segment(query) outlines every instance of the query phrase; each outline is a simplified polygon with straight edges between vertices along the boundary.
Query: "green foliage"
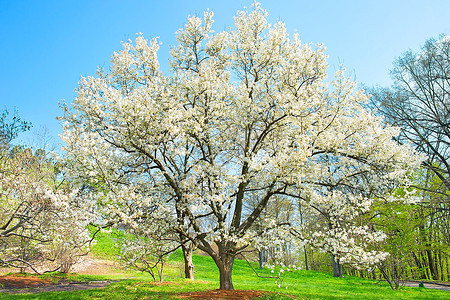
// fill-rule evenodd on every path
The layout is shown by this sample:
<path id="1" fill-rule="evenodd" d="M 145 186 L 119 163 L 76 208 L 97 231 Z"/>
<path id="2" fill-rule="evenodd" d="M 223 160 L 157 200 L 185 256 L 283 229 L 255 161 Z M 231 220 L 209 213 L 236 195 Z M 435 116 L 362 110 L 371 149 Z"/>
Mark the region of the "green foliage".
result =
<path id="1" fill-rule="evenodd" d="M 95 239 L 96 243 L 91 247 L 91 253 L 98 258 L 102 258 L 115 260 L 120 253 L 120 248 L 116 244 L 114 240 L 119 238 L 123 238 L 126 234 L 122 231 L 113 228 L 107 231 L 100 231 L 95 235 Z M 89 229 L 92 235 L 97 229 L 93 225 Z"/>
<path id="2" fill-rule="evenodd" d="M 6 109 L 2 110 L 0 113 L 0 145 L 7 145 L 15 138 L 16 138 L 19 133 L 29 130 L 31 127 L 31 123 L 26 121 L 22 120 L 18 114 L 16 108 L 10 117 L 10 112 Z"/>

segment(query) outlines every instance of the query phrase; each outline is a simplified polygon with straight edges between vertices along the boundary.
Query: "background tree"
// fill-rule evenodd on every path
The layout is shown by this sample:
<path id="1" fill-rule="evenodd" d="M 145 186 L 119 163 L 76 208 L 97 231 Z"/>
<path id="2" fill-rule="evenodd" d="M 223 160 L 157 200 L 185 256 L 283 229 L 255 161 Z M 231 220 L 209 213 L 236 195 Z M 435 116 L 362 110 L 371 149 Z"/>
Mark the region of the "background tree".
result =
<path id="1" fill-rule="evenodd" d="M 413 145 L 419 151 L 427 155 L 427 159 L 423 163 L 424 171 L 418 175 L 415 185 L 423 190 L 422 203 L 416 209 L 422 220 L 419 225 L 420 238 L 415 242 L 421 246 L 420 250 L 413 253 L 418 268 L 427 267 L 425 278 L 439 279 L 443 280 L 447 277 L 444 270 L 449 258 L 450 200 L 449 192 L 450 184 L 450 167 L 449 163 L 450 145 L 450 38 L 444 35 L 437 39 L 429 39 L 419 52 L 407 51 L 395 60 L 391 73 L 394 84 L 389 88 L 373 88 L 369 90 L 372 95 L 372 102 L 389 123 L 402 128 L 396 139 L 401 143 Z"/>
<path id="2" fill-rule="evenodd" d="M 22 121 L 16 113 L 11 119 L 7 120 L 8 112 L 3 112 L 0 118 L 0 122 L 3 139 L 3 144 L 0 150 L 0 265 L 18 268 L 23 272 L 29 267 L 38 273 L 37 266 L 45 262 L 53 262 L 48 268 L 69 271 L 77 256 L 87 252 L 91 239 L 87 233 L 86 220 L 93 218 L 85 209 L 89 201 L 83 201 L 75 205 L 77 200 L 77 192 L 61 181 L 56 163 L 48 157 L 44 150 L 33 151 L 23 146 L 12 146 L 11 142 L 17 135 L 21 131 L 29 128 L 29 124 Z"/>
<path id="3" fill-rule="evenodd" d="M 446 189 L 450 189 L 450 167 L 449 163 L 450 135 L 450 78 L 449 74 L 450 66 L 450 37 L 442 36 L 439 40 L 431 39 L 426 42 L 419 53 L 414 53 L 411 49 L 395 60 L 391 73 L 394 83 L 392 88 L 372 89 L 373 101 L 390 123 L 402 128 L 398 140 L 403 143 L 411 143 L 419 150 L 427 155 L 424 165 L 439 178 L 442 184 Z"/>
<path id="4" fill-rule="evenodd" d="M 11 141 L 16 138 L 19 133 L 29 130 L 31 127 L 31 123 L 28 122 L 21 119 L 16 110 L 14 110 L 12 117 L 9 117 L 10 113 L 6 108 L 0 114 L 0 147 L 3 149 L 9 147 Z"/>
<path id="5" fill-rule="evenodd" d="M 281 197 L 274 197 L 255 222 L 252 228 L 258 235 L 262 237 L 260 242 L 256 241 L 254 246 L 256 246 L 258 251 L 258 258 L 260 269 L 263 269 L 264 263 L 277 264 L 282 264 L 286 266 L 294 264 L 298 266 L 299 265 L 298 256 L 298 244 L 292 235 L 287 235 L 279 236 L 276 232 L 272 232 L 271 228 L 265 224 L 269 219 L 272 223 L 275 220 L 274 228 L 294 224 L 296 224 L 296 219 L 298 216 L 292 202 L 288 199 Z M 257 204 L 258 199 L 254 202 L 250 199 L 245 203 L 244 210 L 248 211 L 252 211 Z"/>
<path id="6" fill-rule="evenodd" d="M 370 197 L 386 197 L 394 202 L 399 200 L 389 196 L 389 182 L 408 183 L 408 175 L 421 161 L 408 147 L 399 145 L 391 139 L 398 133 L 395 128 L 383 126 L 380 118 L 375 117 L 362 106 L 368 98 L 339 71 L 331 85 L 326 83 L 326 58 L 320 45 L 316 48 L 301 43 L 297 35 L 290 39 L 282 22 L 272 25 L 266 22 L 267 13 L 256 3 L 250 11 L 240 11 L 235 18 L 235 29 L 215 34 L 212 30 L 212 12 L 206 12 L 203 20 L 190 16 L 184 28 L 177 32 L 178 45 L 173 48 L 170 73 L 165 77 L 160 70 L 157 58 L 158 43 L 155 39 L 148 43 L 142 36 L 123 44 L 124 49 L 113 54 L 110 72 L 101 71 L 98 77 L 82 78 L 72 108 L 64 107 L 64 139 L 72 176 L 108 184 L 108 192 L 101 195 L 106 208 L 115 201 L 156 206 L 171 211 L 172 227 L 181 237 L 181 242 L 189 241 L 210 255 L 220 270 L 220 289 L 233 289 L 231 274 L 235 257 L 247 249 L 259 236 L 253 225 L 267 207 L 278 199 L 295 202 L 300 200 L 311 207 L 339 201 L 342 215 L 354 205 L 365 205 Z M 294 224 L 278 224 L 269 214 L 264 223 L 268 230 L 291 231 Z M 256 201 L 252 209 L 245 210 L 245 202 Z M 353 196 L 344 196 L 351 189 Z"/>
<path id="7" fill-rule="evenodd" d="M 417 230 L 420 220 L 417 216 L 417 212 L 414 205 L 399 205 L 396 203 L 391 203 L 387 204 L 377 205 L 374 208 L 377 213 L 376 218 L 372 218 L 373 225 L 382 228 L 388 237 L 382 242 L 375 246 L 375 248 L 380 248 L 390 255 L 386 259 L 376 264 L 384 280 L 388 282 L 392 289 L 397 289 L 404 284 L 405 280 L 414 278 L 420 270 L 414 263 L 411 253 L 414 253 L 420 245 L 417 245 L 418 237 L 418 232 Z"/>

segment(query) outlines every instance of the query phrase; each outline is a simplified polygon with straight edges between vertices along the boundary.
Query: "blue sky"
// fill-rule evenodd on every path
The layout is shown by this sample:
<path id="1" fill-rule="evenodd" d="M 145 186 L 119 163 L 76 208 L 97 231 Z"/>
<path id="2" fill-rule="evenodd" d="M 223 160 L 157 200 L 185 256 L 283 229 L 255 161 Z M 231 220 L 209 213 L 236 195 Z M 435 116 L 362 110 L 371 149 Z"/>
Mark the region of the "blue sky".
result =
<path id="1" fill-rule="evenodd" d="M 233 25 L 233 17 L 238 9 L 251 5 L 252 1 L 228 1 L 122 0 L 84 0 L 44 1 L 0 0 L 0 109 L 18 110 L 21 117 L 32 122 L 35 130 L 45 126 L 48 130 L 51 143 L 59 143 L 58 135 L 61 131 L 60 123 L 55 118 L 61 114 L 58 103 L 64 100 L 70 102 L 75 96 L 75 90 L 80 76 L 94 75 L 98 66 L 108 67 L 111 54 L 121 48 L 120 42 L 135 37 L 135 33 L 142 32 L 147 39 L 158 36 L 163 44 L 158 54 L 163 68 L 167 68 L 169 46 L 175 44 L 175 32 L 182 27 L 188 15 L 201 14 L 208 8 L 215 13 L 215 30 L 220 31 Z M 329 57 L 329 71 L 333 72 L 341 63 L 351 72 L 357 82 L 369 85 L 390 85 L 389 71 L 395 58 L 408 49 L 418 50 L 428 38 L 450 33 L 450 1 L 383 1 L 352 1 L 348 0 L 334 1 L 313 1 L 261 0 L 262 7 L 268 10 L 271 23 L 281 20 L 285 23 L 290 33 L 298 32 L 304 43 L 325 43 Z M 19 138 L 25 142 L 32 142 L 31 134 L 24 134 Z"/>

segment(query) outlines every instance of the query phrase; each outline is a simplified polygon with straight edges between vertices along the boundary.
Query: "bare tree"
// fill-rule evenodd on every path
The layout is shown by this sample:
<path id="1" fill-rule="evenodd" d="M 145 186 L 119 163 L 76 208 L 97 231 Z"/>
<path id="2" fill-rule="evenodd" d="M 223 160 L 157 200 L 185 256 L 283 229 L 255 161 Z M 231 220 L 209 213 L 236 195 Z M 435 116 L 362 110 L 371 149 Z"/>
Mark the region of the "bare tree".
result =
<path id="1" fill-rule="evenodd" d="M 373 102 L 386 118 L 388 122 L 402 128 L 398 140 L 403 143 L 412 143 L 418 151 L 425 153 L 429 158 L 424 162 L 424 166 L 432 172 L 439 179 L 446 190 L 450 189 L 450 93 L 450 36 L 443 36 L 440 40 L 429 39 L 418 54 L 410 50 L 406 52 L 394 62 L 394 68 L 390 71 L 395 84 L 390 88 L 379 88 L 371 90 Z M 439 193 L 446 193 L 441 189 L 434 189 Z"/>

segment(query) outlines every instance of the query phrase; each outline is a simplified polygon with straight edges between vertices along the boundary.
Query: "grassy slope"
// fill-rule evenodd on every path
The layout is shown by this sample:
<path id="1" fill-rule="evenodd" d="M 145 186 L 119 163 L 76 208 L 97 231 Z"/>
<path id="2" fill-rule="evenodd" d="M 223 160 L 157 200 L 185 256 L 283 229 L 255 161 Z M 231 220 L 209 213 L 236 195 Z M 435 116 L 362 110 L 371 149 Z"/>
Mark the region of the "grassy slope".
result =
<path id="1" fill-rule="evenodd" d="M 281 294 L 292 295 L 300 299 L 450 299 L 450 292 L 418 288 L 404 288 L 398 291 L 392 291 L 386 283 L 380 283 L 355 277 L 335 278 L 329 274 L 312 271 L 297 271 L 288 273 L 285 277 L 282 290 L 277 287 L 274 279 L 268 279 L 258 278 L 248 266 L 245 261 L 236 260 L 233 271 L 233 280 L 235 289 L 243 289 L 264 290 L 272 292 L 266 299 L 292 299 Z M 56 292 L 37 294 L 0 295 L 0 299 L 148 299 L 165 299 L 172 298 L 177 293 L 183 292 L 214 289 L 218 288 L 218 272 L 216 267 L 209 257 L 194 255 L 196 281 L 192 282 L 182 279 L 182 257 L 179 252 L 171 256 L 170 263 L 165 272 L 165 281 L 171 281 L 171 284 L 155 285 L 148 275 L 129 271 L 126 274 L 129 279 L 114 283 L 103 289 L 68 292 Z M 98 244 L 93 248 L 93 252 L 100 257 L 113 257 L 116 252 L 114 245 L 107 237 L 101 236 Z M 115 275 L 108 276 L 85 275 L 76 277 L 76 279 L 93 280 L 118 279 Z M 260 275 L 270 275 L 269 271 L 265 270 Z"/>

